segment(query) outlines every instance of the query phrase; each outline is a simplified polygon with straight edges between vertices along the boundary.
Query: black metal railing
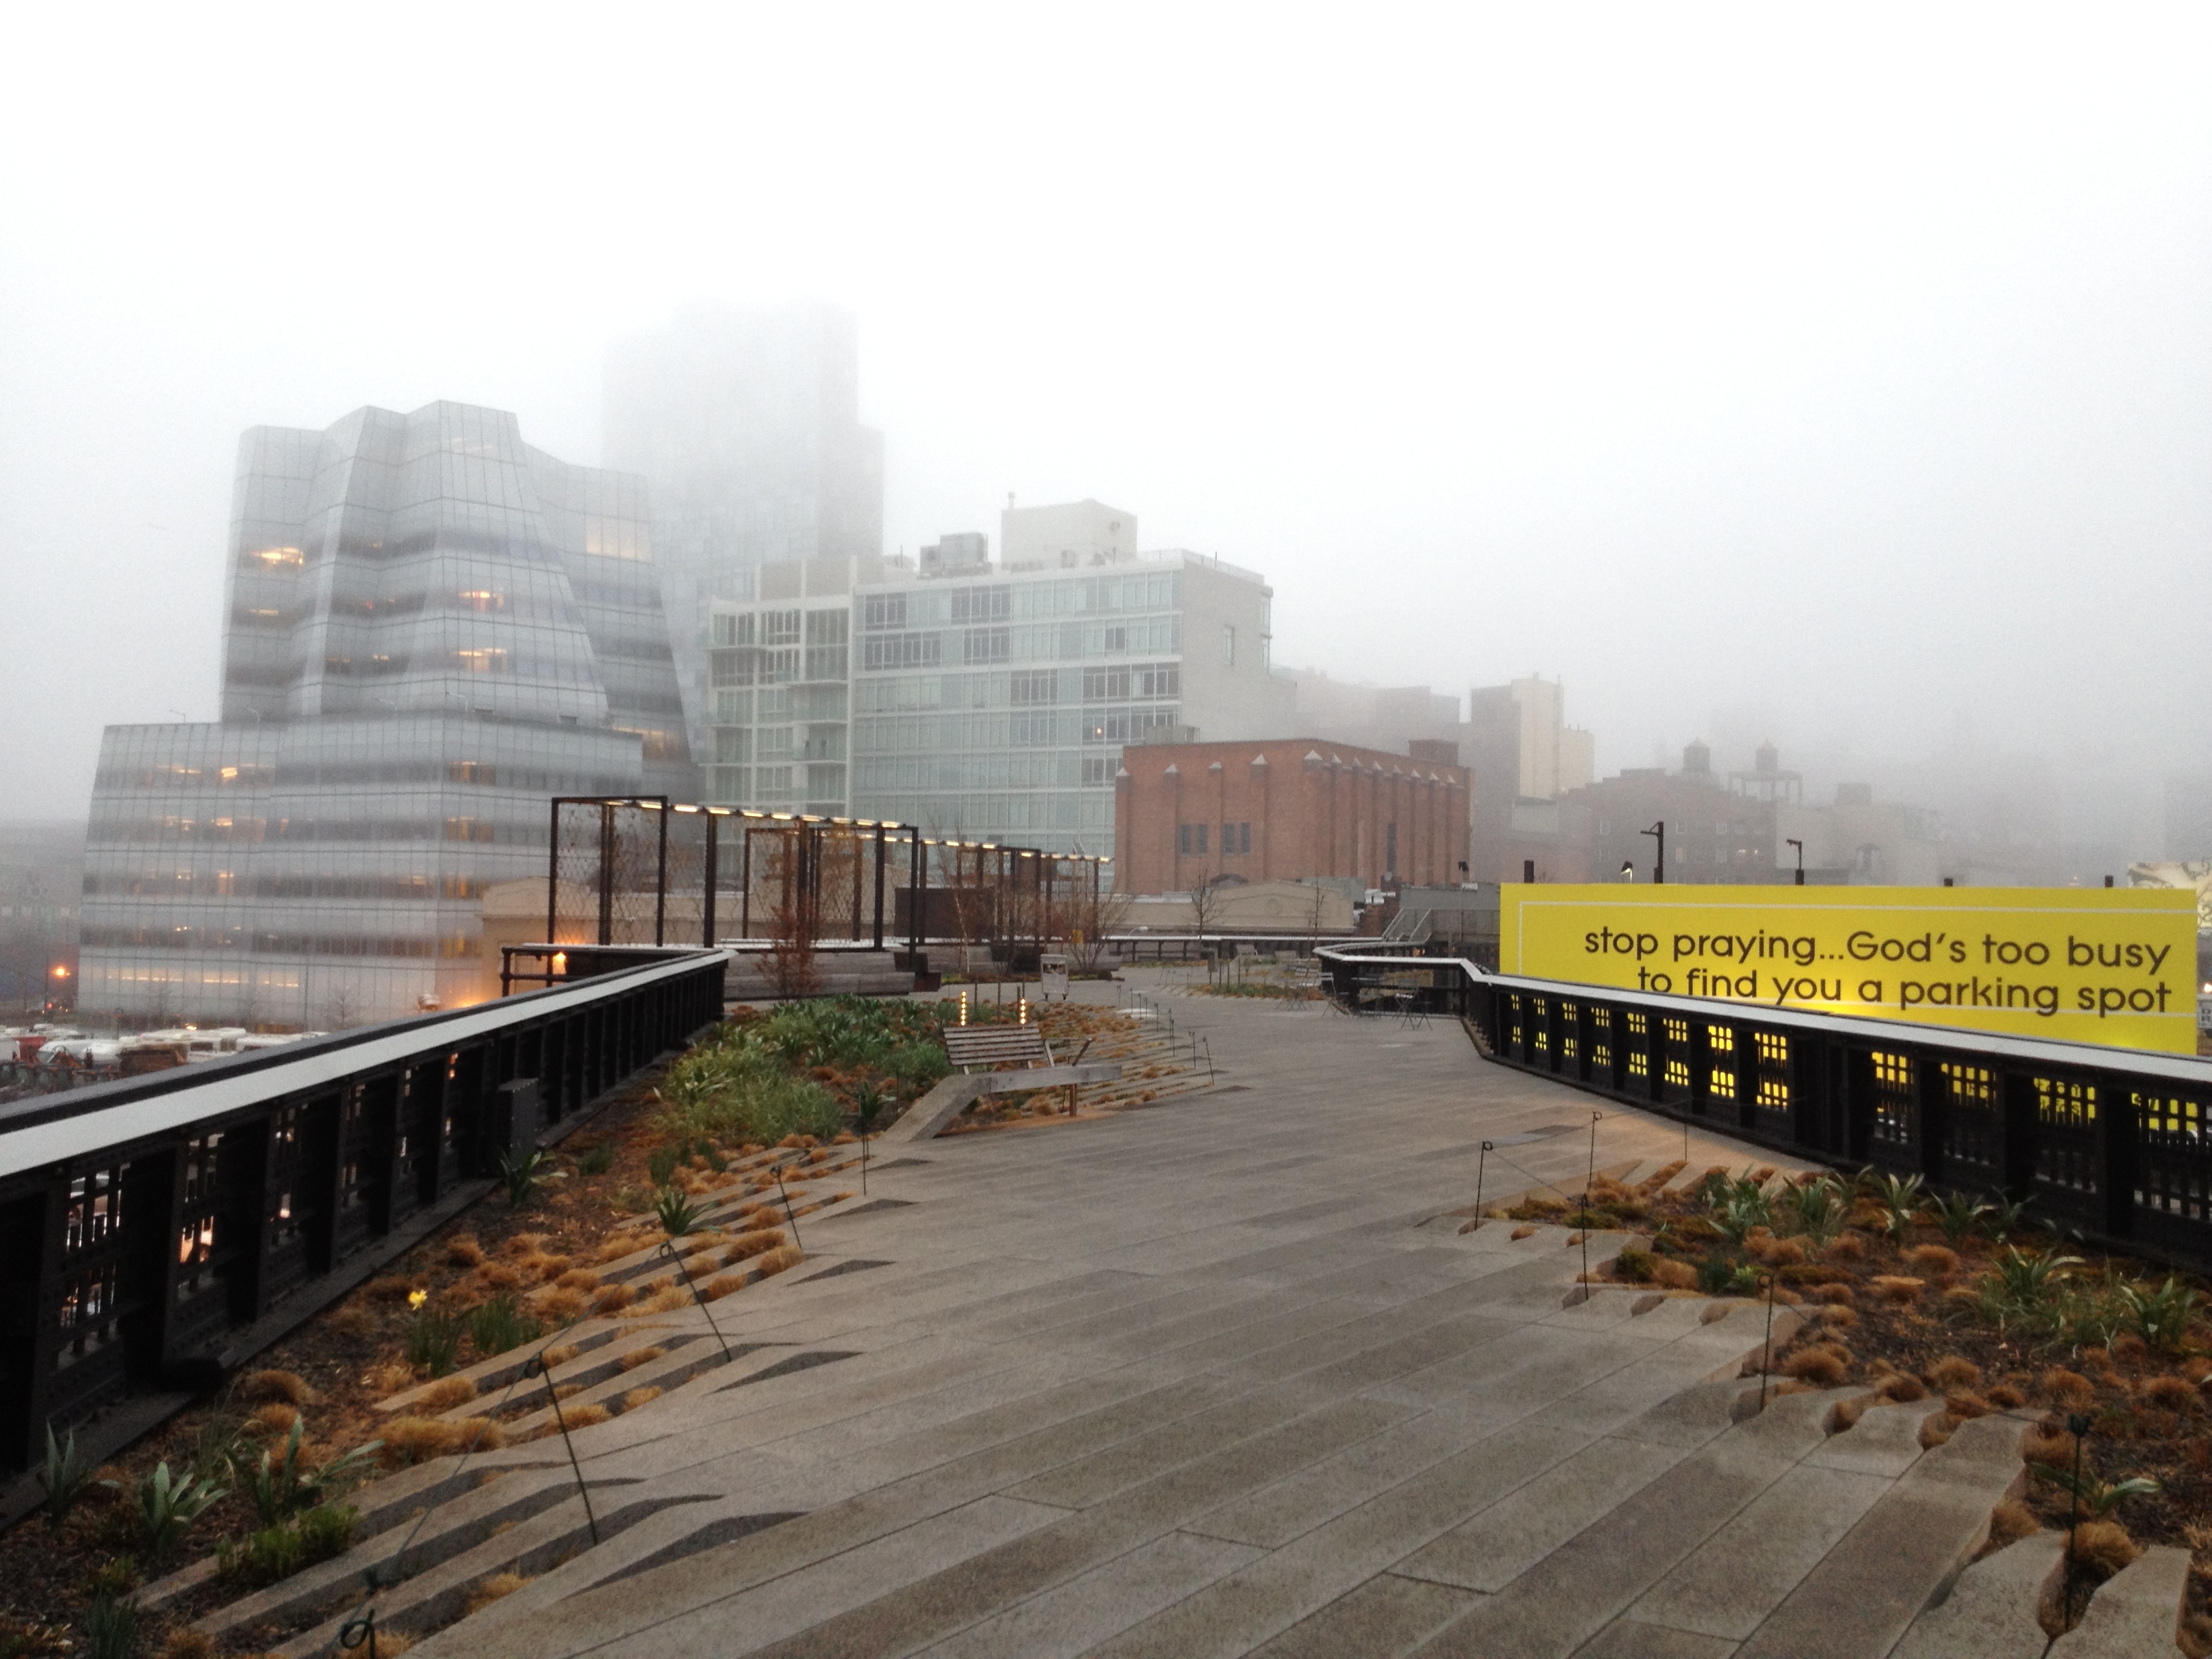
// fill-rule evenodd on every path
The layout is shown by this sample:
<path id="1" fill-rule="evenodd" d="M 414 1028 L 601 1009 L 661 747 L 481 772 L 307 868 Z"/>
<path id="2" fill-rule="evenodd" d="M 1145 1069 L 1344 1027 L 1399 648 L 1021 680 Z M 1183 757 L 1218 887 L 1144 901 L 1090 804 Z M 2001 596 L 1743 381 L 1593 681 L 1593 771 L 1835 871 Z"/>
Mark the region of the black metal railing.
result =
<path id="1" fill-rule="evenodd" d="M 1486 974 L 1468 960 L 1383 952 L 1365 945 L 1317 951 L 1334 999 L 1359 1007 L 1382 990 L 1410 991 L 1425 1006 L 1468 1018 L 1492 1060 L 1797 1157 L 1851 1169 L 1869 1164 L 1943 1188 L 2032 1200 L 2041 1217 L 2101 1242 L 2201 1270 L 2212 1267 L 2212 1062 L 2203 1059 Z"/>
<path id="2" fill-rule="evenodd" d="M 722 1015 L 726 951 L 689 951 L 546 990 L 54 1095 L 0 1109 L 0 1468 L 21 1467 L 42 1447 L 48 1425 L 62 1432 L 135 1392 L 202 1389 L 483 1190 L 504 1158 L 534 1143 Z"/>

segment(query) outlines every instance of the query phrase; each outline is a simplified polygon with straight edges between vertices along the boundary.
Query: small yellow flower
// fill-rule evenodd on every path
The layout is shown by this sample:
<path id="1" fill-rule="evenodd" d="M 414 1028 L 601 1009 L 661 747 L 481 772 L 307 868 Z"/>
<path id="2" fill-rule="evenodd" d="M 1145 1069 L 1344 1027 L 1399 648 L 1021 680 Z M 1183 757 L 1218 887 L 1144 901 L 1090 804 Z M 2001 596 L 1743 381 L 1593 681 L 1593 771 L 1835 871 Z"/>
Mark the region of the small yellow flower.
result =
<path id="1" fill-rule="evenodd" d="M 425 1289 L 417 1289 L 409 1293 L 408 1301 L 410 1308 L 419 1310 L 428 1301 L 428 1291 Z"/>

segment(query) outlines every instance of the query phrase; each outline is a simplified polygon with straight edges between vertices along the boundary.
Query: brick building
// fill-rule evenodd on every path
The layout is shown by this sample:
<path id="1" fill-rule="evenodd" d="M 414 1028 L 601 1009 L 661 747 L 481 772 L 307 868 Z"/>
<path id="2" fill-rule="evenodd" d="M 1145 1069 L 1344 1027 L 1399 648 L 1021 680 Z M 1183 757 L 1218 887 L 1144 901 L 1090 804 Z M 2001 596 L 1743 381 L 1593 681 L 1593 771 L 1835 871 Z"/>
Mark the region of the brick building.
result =
<path id="1" fill-rule="evenodd" d="M 1115 887 L 1133 894 L 1182 891 L 1224 875 L 1255 882 L 1272 879 L 1352 878 L 1369 886 L 1457 884 L 1468 853 L 1468 780 L 1463 769 L 1441 761 L 1302 738 L 1251 742 L 1133 744 L 1124 748 L 1115 781 Z"/>

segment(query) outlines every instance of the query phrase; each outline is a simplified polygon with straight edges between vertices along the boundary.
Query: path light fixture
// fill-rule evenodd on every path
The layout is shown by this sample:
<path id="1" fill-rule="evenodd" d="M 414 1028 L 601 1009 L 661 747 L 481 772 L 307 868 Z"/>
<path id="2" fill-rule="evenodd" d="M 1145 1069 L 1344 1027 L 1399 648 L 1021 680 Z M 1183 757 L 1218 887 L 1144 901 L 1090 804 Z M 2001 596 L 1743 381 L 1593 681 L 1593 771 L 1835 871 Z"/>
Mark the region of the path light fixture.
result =
<path id="1" fill-rule="evenodd" d="M 1805 875 L 1803 858 L 1803 842 L 1802 839 L 1786 838 L 1784 843 L 1796 849 L 1796 859 L 1795 885 L 1802 887 L 1805 884 Z"/>
<path id="2" fill-rule="evenodd" d="M 1655 884 L 1664 884 L 1664 861 L 1665 825 L 1662 818 L 1652 826 L 1639 832 L 1644 836 L 1656 837 L 1656 849 L 1653 881 Z"/>

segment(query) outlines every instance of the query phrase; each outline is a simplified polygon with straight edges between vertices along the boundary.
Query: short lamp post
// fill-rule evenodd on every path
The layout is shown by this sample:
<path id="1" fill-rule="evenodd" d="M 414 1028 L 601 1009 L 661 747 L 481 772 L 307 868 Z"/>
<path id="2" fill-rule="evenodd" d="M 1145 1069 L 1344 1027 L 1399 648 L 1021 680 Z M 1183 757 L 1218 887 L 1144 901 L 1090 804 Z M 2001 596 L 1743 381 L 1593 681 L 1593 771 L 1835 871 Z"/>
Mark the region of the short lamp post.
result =
<path id="1" fill-rule="evenodd" d="M 1803 842 L 1802 839 L 1786 838 L 1786 844 L 1796 849 L 1795 885 L 1801 887 L 1805 884 L 1805 876 L 1803 857 Z"/>
<path id="2" fill-rule="evenodd" d="M 1656 839 L 1656 848 L 1653 880 L 1654 884 L 1663 884 L 1665 878 L 1664 852 L 1665 838 L 1665 823 L 1662 820 L 1638 833 Z"/>

